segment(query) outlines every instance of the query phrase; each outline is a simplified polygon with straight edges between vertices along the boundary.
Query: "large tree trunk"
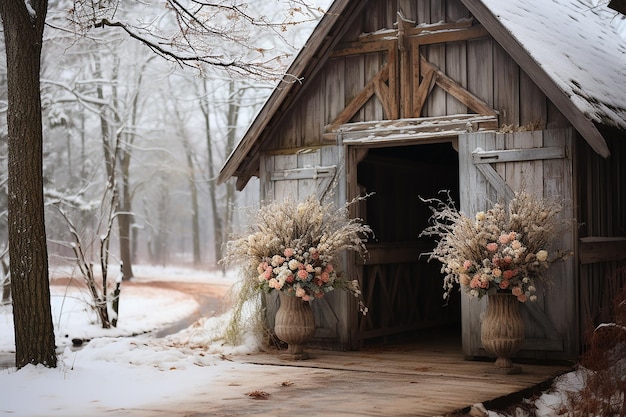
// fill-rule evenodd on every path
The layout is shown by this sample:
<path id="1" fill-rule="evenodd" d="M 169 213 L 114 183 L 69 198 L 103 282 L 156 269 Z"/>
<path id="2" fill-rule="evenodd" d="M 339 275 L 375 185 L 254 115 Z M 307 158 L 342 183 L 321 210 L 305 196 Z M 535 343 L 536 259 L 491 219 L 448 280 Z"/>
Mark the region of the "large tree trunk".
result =
<path id="1" fill-rule="evenodd" d="M 49 367 L 56 367 L 55 338 L 51 312 L 43 196 L 42 152 L 42 124 L 40 86 L 40 63 L 43 32 L 47 9 L 47 0 L 31 0 L 29 5 L 22 1 L 0 1 L 0 10 L 4 31 L 7 59 L 8 111 L 7 119 L 8 129 L 8 219 L 10 270 L 12 287 L 16 353 L 16 367 L 21 368 L 28 364 L 42 364 Z"/>

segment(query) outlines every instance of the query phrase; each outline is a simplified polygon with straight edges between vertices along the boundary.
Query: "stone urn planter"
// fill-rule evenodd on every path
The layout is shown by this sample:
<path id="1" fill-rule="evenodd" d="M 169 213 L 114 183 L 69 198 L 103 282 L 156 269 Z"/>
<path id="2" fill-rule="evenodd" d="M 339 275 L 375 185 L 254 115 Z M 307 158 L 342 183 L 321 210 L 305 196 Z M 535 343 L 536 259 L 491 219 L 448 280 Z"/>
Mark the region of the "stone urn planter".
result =
<path id="1" fill-rule="evenodd" d="M 315 333 L 315 321 L 313 312 L 309 302 L 301 300 L 302 298 L 279 291 L 280 306 L 276 313 L 274 331 L 277 337 L 288 345 L 286 353 L 286 357 L 291 359 L 298 360 L 307 359 L 309 356 L 304 350 L 306 343 Z"/>
<path id="2" fill-rule="evenodd" d="M 516 297 L 509 292 L 489 294 L 487 298 L 487 309 L 481 325 L 481 341 L 483 346 L 488 352 L 493 354 L 497 357 L 494 370 L 499 373 L 512 374 L 521 373 L 521 367 L 513 365 L 511 358 L 520 348 L 524 338 L 524 323 L 519 311 L 519 302 Z"/>

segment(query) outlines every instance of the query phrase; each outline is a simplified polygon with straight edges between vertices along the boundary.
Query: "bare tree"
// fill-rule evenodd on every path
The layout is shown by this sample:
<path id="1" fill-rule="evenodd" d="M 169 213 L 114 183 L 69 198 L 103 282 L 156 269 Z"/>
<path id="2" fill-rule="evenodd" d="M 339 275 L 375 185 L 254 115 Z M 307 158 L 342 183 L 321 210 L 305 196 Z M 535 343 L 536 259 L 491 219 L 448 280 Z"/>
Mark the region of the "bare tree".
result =
<path id="1" fill-rule="evenodd" d="M 7 115 L 8 137 L 8 232 L 16 340 L 16 363 L 19 368 L 31 362 L 55 367 L 54 334 L 50 309 L 50 295 L 43 196 L 42 151 L 42 107 L 40 91 L 40 67 L 44 25 L 48 11 L 48 0 L 0 1 L 0 15 L 4 29 L 7 61 L 8 110 Z M 128 2 L 117 0 L 74 0 L 68 15 L 74 22 L 74 28 L 85 33 L 95 28 L 120 29 L 158 55 L 177 64 L 202 70 L 207 67 L 221 68 L 235 75 L 250 76 L 273 81 L 285 78 L 284 72 L 287 54 L 276 47 L 276 42 L 258 34 L 261 28 L 279 36 L 285 28 L 300 21 L 312 19 L 298 6 L 280 22 L 273 22 L 248 10 L 246 3 L 215 3 L 203 0 L 165 0 L 165 7 L 158 1 Z M 100 119 L 102 138 L 118 140 L 120 116 L 114 113 Z M 124 162 L 110 142 L 103 143 L 108 178 L 112 178 L 113 169 Z M 65 24 L 53 19 L 47 26 L 67 30 Z M 168 33 L 173 26 L 179 31 L 171 37 Z M 104 100 L 104 90 L 95 93 Z M 137 23 L 137 16 L 143 16 L 144 21 Z M 126 196 L 118 195 L 120 201 Z"/>
<path id="2" fill-rule="evenodd" d="M 109 183 L 100 205 L 100 215 L 98 219 L 98 229 L 103 228 L 103 233 L 98 233 L 98 258 L 101 270 L 100 281 L 96 276 L 92 261 L 89 257 L 87 248 L 91 246 L 91 242 L 87 242 L 61 207 L 61 204 L 54 204 L 65 221 L 68 227 L 73 240 L 71 247 L 75 255 L 80 272 L 91 297 L 91 307 L 96 313 L 103 329 L 107 329 L 116 325 L 118 320 L 117 313 L 119 304 L 120 286 L 118 281 L 114 294 L 109 297 L 109 244 L 114 221 L 116 214 L 116 204 L 115 199 L 117 195 L 114 191 L 115 183 Z M 113 320 L 109 314 L 109 307 L 110 303 L 114 313 Z M 123 278 L 123 268 L 121 272 Z"/>
<path id="3" fill-rule="evenodd" d="M 175 117 L 176 127 L 175 129 L 179 138 L 182 142 L 187 167 L 186 174 L 190 190 L 191 210 L 191 224 L 192 242 L 193 264 L 197 266 L 201 263 L 200 238 L 199 213 L 198 190 L 196 182 L 196 163 L 194 159 L 194 150 L 191 145 L 188 135 L 185 129 L 185 122 L 175 101 L 173 111 Z"/>
<path id="4" fill-rule="evenodd" d="M 156 54 L 175 63 L 195 68 L 205 66 L 224 69 L 232 74 L 257 77 L 264 80 L 285 78 L 284 69 L 290 54 L 276 47 L 276 39 L 288 42 L 283 34 L 290 27 L 304 22 L 315 21 L 322 10 L 312 8 L 303 0 L 286 0 L 288 11 L 280 15 L 279 21 L 273 21 L 250 6 L 252 2 L 197 0 L 165 0 L 164 5 L 151 1 L 130 4 L 121 0 L 74 0 L 74 6 L 70 11 L 70 16 L 74 21 L 76 29 L 85 33 L 95 28 L 120 28 L 132 38 L 141 42 Z M 144 16 L 138 24 L 136 16 Z M 173 27 L 178 30 L 172 35 Z"/>
<path id="5" fill-rule="evenodd" d="M 0 16 L 4 28 L 7 62 L 8 111 L 7 115 L 8 135 L 8 188 L 9 192 L 8 209 L 9 249 L 16 351 L 16 367 L 21 368 L 28 364 L 42 364 L 49 367 L 56 367 L 55 337 L 51 312 L 44 210 L 42 162 L 42 126 L 40 84 L 40 64 L 44 25 L 48 6 L 47 0 L 31 0 L 30 2 L 10 1 L 0 1 Z"/>

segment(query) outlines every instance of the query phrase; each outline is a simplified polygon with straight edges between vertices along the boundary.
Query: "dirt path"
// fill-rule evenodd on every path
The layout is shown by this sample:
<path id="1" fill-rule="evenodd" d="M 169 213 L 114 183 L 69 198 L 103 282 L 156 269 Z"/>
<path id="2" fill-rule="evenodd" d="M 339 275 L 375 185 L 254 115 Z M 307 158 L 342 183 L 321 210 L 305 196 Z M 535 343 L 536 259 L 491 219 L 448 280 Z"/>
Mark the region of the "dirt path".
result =
<path id="1" fill-rule="evenodd" d="M 137 280 L 125 281 L 122 284 L 122 294 L 125 288 L 132 288 L 139 289 L 143 287 L 152 289 L 156 288 L 161 289 L 181 292 L 191 296 L 198 302 L 198 307 L 194 313 L 167 327 L 155 333 L 155 337 L 163 337 L 175 333 L 188 327 L 200 318 L 218 315 L 228 310 L 229 306 L 227 300 L 228 292 L 230 288 L 230 284 L 226 284 L 194 282 L 186 282 L 178 280 L 171 280 L 164 279 L 154 280 L 150 277 L 143 277 Z M 74 278 L 65 278 L 61 277 L 52 279 L 51 285 L 66 286 L 80 288 L 85 288 L 85 284 L 82 280 Z"/>
<path id="2" fill-rule="evenodd" d="M 175 333 L 188 327 L 200 318 L 218 315 L 224 312 L 228 309 L 227 298 L 229 287 L 222 285 L 210 283 L 180 282 L 164 281 L 132 282 L 132 281 L 124 285 L 131 285 L 135 287 L 142 287 L 157 288 L 182 292 L 193 296 L 199 305 L 198 309 L 193 314 L 166 328 L 155 333 L 155 337 L 163 337 Z"/>

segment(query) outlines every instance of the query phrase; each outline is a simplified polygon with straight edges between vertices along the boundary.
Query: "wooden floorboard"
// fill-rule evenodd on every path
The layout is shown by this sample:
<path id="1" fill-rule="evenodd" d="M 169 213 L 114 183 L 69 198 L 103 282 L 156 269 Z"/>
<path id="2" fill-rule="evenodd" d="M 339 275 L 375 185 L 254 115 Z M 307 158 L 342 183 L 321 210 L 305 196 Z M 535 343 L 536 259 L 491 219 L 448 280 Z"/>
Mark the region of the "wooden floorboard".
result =
<path id="1" fill-rule="evenodd" d="M 521 363 L 522 373 L 514 375 L 493 373 L 493 362 L 485 361 L 465 360 L 459 345 L 447 343 L 416 343 L 412 342 L 393 346 L 365 347 L 357 351 L 342 352 L 316 349 L 306 349 L 311 357 L 306 360 L 292 361 L 278 350 L 237 357 L 236 361 L 268 367 L 280 367 L 286 374 L 301 374 L 312 373 L 312 380 L 324 380 L 319 389 L 328 391 L 329 398 L 348 398 L 352 400 L 332 402 L 322 406 L 316 403 L 317 415 L 412 416 L 442 416 L 460 413 L 476 403 L 495 404 L 494 400 L 514 396 L 519 393 L 528 392 L 554 378 L 573 369 L 571 364 L 556 364 Z M 274 415 L 282 415 L 277 409 Z"/>

